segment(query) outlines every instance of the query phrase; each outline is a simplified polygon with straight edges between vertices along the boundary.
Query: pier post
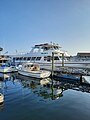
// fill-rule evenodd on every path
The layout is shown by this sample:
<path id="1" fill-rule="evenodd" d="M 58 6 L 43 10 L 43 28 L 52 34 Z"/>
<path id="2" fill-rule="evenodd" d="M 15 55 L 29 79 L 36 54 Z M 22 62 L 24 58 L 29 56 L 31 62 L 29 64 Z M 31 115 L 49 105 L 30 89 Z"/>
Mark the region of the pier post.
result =
<path id="1" fill-rule="evenodd" d="M 53 86 L 53 82 L 52 82 L 51 90 L 52 90 L 52 95 L 51 98 L 52 100 L 54 100 L 54 86 Z M 52 80 L 53 81 L 53 80 Z"/>
<path id="2" fill-rule="evenodd" d="M 80 83 L 82 83 L 82 75 L 80 75 Z"/>
<path id="3" fill-rule="evenodd" d="M 54 52 L 52 52 L 52 68 L 51 75 L 53 78 L 54 66 Z"/>
<path id="4" fill-rule="evenodd" d="M 64 53 L 62 53 L 62 67 L 64 67 Z"/>
<path id="5" fill-rule="evenodd" d="M 54 54 L 58 54 L 60 52 L 52 52 L 52 66 L 51 77 L 53 77 L 54 67 Z M 62 67 L 64 67 L 64 53 L 60 53 L 62 54 Z"/>

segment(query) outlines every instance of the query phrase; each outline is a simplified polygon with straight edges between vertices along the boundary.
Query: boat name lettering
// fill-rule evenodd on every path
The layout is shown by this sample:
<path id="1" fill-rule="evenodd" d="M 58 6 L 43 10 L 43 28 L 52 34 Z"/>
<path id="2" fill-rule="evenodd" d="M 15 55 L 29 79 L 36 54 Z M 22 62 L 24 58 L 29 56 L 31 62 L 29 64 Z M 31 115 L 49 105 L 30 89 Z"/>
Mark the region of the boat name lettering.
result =
<path id="1" fill-rule="evenodd" d="M 47 53 L 40 53 L 43 54 L 49 54 Z"/>

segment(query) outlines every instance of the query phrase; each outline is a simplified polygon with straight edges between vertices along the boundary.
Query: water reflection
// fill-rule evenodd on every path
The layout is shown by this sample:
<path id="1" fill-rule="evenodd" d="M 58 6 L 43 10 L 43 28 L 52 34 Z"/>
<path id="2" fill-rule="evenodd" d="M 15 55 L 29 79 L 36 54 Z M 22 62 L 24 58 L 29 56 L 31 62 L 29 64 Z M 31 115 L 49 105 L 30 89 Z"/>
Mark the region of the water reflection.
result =
<path id="1" fill-rule="evenodd" d="M 23 89 L 26 88 L 30 89 L 33 93 L 39 97 L 42 97 L 44 99 L 48 99 L 55 100 L 60 98 L 63 97 L 63 92 L 66 90 L 71 89 L 79 91 L 86 92 L 90 93 L 90 86 L 88 85 L 89 86 L 82 84 L 81 84 L 77 82 L 71 82 L 71 83 L 68 81 L 64 82 L 66 81 L 59 81 L 51 80 L 50 78 L 39 80 L 41 79 L 34 79 L 29 77 L 25 77 L 17 74 L 3 74 L 2 78 L 3 80 L 4 81 L 0 81 L 0 92 L 4 94 L 6 90 L 7 92 L 8 90 L 10 87 L 10 86 L 15 85 L 14 87 L 17 87 L 16 82 L 17 84 L 18 82 L 19 86 L 18 88 L 19 90 L 22 85 Z M 9 83 L 6 82 L 10 81 L 9 82 Z"/>
<path id="2" fill-rule="evenodd" d="M 51 98 L 53 100 L 58 99 L 58 98 L 63 96 L 62 93 L 62 91 L 63 93 L 62 88 L 56 88 L 52 85 L 54 84 L 50 84 L 53 83 L 50 81 L 53 81 L 49 78 L 43 79 L 42 80 L 38 79 L 33 79 L 35 78 L 31 79 L 28 77 L 26 77 L 19 75 L 16 77 L 19 78 L 21 81 L 24 88 L 27 87 L 25 88 L 30 88 L 35 95 L 36 93 L 39 97 L 43 97 L 45 99 Z"/>
<path id="3" fill-rule="evenodd" d="M 17 72 L 16 74 L 14 73 L 10 74 L 10 73 L 5 74 L 7 73 L 0 73 L 0 81 L 4 81 L 11 80 L 12 78 L 12 80 L 16 79 Z"/>
<path id="4" fill-rule="evenodd" d="M 6 74 L 0 73 L 0 92 L 5 98 L 5 93 L 8 89 L 9 88 L 7 84 L 8 81 L 11 81 L 13 84 L 13 82 L 16 78 L 16 75 L 14 74 L 9 74 L 11 73 Z M 1 112 L 4 108 L 4 102 L 2 103 L 0 103 L 0 110 Z"/>
<path id="5" fill-rule="evenodd" d="M 63 92 L 66 90 L 71 89 L 79 91 L 86 92 L 90 93 L 90 85 L 84 84 L 79 83 L 81 82 L 77 82 L 73 81 L 71 82 L 67 80 L 66 82 L 64 81 L 58 81 L 52 80 L 49 78 L 40 80 L 36 79 L 31 79 L 27 77 L 17 76 L 19 77 L 21 81 L 23 86 L 26 87 L 30 88 L 33 92 L 33 93 L 38 95 L 39 96 L 45 98 L 43 99 L 51 98 L 53 100 L 57 99 L 63 96 Z"/>
<path id="6" fill-rule="evenodd" d="M 5 80 L 9 78 L 10 76 L 11 75 L 7 74 L 0 73 L 0 80 Z"/>
<path id="7" fill-rule="evenodd" d="M 90 108 L 90 104 L 89 100 L 90 94 L 85 94 L 87 93 L 85 92 L 90 93 L 90 88 L 89 84 L 88 86 L 83 84 L 72 82 L 71 84 L 68 80 L 67 82 L 63 81 L 57 81 L 53 80 L 53 82 L 50 78 L 46 79 L 38 80 L 40 79 L 34 79 L 27 77 L 21 76 L 17 74 L 9 74 L 9 77 L 5 78 L 0 81 L 0 93 L 1 91 L 4 95 L 5 99 L 3 104 L 1 105 L 0 106 L 0 118 L 3 120 L 12 119 L 12 118 L 16 120 L 30 119 L 37 120 L 41 119 L 46 120 L 50 119 L 55 120 L 55 119 L 59 120 L 60 118 L 64 120 L 68 119 L 67 118 L 67 116 L 69 120 L 75 120 L 80 118 L 83 120 L 88 120 L 89 116 L 90 118 L 90 112 L 89 114 Z M 48 116 L 45 115 L 48 114 Z"/>
<path id="8" fill-rule="evenodd" d="M 1 103 L 0 106 L 0 111 L 3 111 L 4 109 L 4 103 Z"/>

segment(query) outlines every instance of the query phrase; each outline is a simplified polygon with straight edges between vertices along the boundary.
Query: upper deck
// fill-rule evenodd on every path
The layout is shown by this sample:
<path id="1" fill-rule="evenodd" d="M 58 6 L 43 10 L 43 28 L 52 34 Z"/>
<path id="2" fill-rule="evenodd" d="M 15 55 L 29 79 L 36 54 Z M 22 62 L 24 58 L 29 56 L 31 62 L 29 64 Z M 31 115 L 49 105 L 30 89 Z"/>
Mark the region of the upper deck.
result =
<path id="1" fill-rule="evenodd" d="M 33 47 L 32 48 L 30 52 L 33 53 L 39 52 L 43 52 L 48 51 L 46 52 L 54 51 L 58 50 L 56 51 L 60 50 L 61 46 L 57 45 L 59 44 L 51 43 L 47 43 L 43 44 L 40 44 L 36 45 Z"/>

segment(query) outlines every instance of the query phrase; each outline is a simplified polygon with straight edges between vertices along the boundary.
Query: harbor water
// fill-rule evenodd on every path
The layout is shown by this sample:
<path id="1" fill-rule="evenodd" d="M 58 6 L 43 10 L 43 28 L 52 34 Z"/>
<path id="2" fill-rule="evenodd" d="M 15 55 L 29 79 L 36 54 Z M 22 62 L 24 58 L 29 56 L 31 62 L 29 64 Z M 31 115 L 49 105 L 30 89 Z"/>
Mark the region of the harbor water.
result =
<path id="1" fill-rule="evenodd" d="M 1 92 L 4 96 L 4 103 L 0 104 L 0 120 L 43 120 L 85 120 L 89 120 L 90 118 L 90 91 L 89 86 L 87 90 L 86 87 L 78 86 L 77 83 L 74 87 L 74 84 L 61 84 L 61 88 L 60 86 L 55 88 L 56 87 L 49 86 L 42 84 L 41 85 L 41 80 L 27 77 L 21 76 L 17 74 L 9 74 L 5 76 L 0 80 L 0 94 Z"/>

